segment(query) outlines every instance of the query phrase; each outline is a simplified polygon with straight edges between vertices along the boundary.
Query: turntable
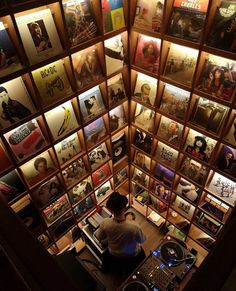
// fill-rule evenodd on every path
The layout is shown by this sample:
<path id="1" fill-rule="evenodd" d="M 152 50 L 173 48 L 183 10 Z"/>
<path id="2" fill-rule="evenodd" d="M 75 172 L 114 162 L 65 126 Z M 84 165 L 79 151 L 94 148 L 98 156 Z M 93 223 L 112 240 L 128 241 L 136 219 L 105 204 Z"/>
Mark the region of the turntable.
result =
<path id="1" fill-rule="evenodd" d="M 168 235 L 154 252 L 153 250 L 153 255 L 159 258 L 163 263 L 167 264 L 170 269 L 179 279 L 183 279 L 184 277 L 193 266 L 195 264 L 196 260 L 196 256 L 193 255 L 187 248 L 184 242 L 181 241 L 169 236 Z"/>

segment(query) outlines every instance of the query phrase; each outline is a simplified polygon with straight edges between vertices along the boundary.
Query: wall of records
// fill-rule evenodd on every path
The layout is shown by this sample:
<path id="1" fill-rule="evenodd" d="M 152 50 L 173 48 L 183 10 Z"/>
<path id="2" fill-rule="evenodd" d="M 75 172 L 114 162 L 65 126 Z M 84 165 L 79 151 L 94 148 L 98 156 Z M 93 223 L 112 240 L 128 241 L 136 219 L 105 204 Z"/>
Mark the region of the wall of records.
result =
<path id="1" fill-rule="evenodd" d="M 93 0 L 27 1 L 11 0 L 1 1 L 0 9 L 0 191 L 12 208 L 50 253 L 57 253 L 76 239 L 78 225 L 86 215 L 104 203 L 111 192 L 117 190 L 128 196 L 133 207 L 159 228 L 165 228 L 197 250 L 200 263 L 211 249 L 234 211 L 236 200 L 236 114 L 235 95 L 236 73 L 236 1 L 186 0 L 135 0 Z"/>

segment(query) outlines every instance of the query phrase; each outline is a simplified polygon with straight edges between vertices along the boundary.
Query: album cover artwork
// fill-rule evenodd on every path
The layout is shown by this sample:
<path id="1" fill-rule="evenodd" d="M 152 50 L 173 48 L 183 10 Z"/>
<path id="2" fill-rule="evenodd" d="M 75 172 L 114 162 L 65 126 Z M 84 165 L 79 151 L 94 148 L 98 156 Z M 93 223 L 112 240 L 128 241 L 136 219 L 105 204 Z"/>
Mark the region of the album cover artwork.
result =
<path id="1" fill-rule="evenodd" d="M 168 78 L 184 85 L 190 86 L 192 85 L 193 77 L 195 71 L 196 63 L 199 51 L 195 49 L 183 46 L 177 44 L 171 43 L 167 58 L 165 67 L 163 75 L 167 78 Z"/>
<path id="2" fill-rule="evenodd" d="M 75 223 L 75 221 L 71 213 L 68 213 L 65 215 L 50 226 L 50 228 L 54 235 L 55 239 L 59 238 L 62 234 L 69 230 Z"/>
<path id="3" fill-rule="evenodd" d="M 156 79 L 142 73 L 138 72 L 134 93 L 134 97 L 138 99 L 140 101 L 149 105 L 154 106 L 155 101 L 156 97 L 157 89 L 157 81 Z"/>
<path id="4" fill-rule="evenodd" d="M 74 0 L 72 1 L 63 1 L 63 7 L 68 35 L 71 46 L 77 45 L 93 38 L 97 36 L 98 32 L 98 28 L 95 19 L 91 3 L 89 0 L 82 1 L 78 0 Z"/>
<path id="5" fill-rule="evenodd" d="M 115 187 L 117 187 L 123 182 L 127 179 L 128 179 L 128 173 L 127 168 L 123 168 L 120 170 L 113 176 L 114 182 Z"/>
<path id="6" fill-rule="evenodd" d="M 174 145 L 176 146 L 180 146 L 181 138 L 182 137 L 183 125 L 172 120 L 162 115 L 160 123 L 158 128 L 157 135 L 169 143 Z"/>
<path id="7" fill-rule="evenodd" d="M 26 227 L 32 231 L 33 231 L 42 224 L 42 220 L 39 214 L 37 209 L 32 202 L 29 195 L 27 195 L 15 203 L 11 206 L 14 211 L 21 220 L 22 220 Z"/>
<path id="8" fill-rule="evenodd" d="M 235 204 L 236 198 L 236 183 L 229 179 L 215 172 L 207 188 L 210 191 L 215 195 L 219 197 L 219 198 L 232 206 L 236 205 Z"/>
<path id="9" fill-rule="evenodd" d="M 45 113 L 46 120 L 48 124 L 51 133 L 54 140 L 61 138 L 76 129 L 79 125 L 77 121 L 73 107 L 71 101 L 68 101 L 51 110 Z"/>
<path id="10" fill-rule="evenodd" d="M 183 161 L 179 170 L 179 172 L 188 178 L 200 185 L 202 185 L 204 182 L 208 172 L 208 168 L 200 163 L 188 157 L 184 157 Z"/>
<path id="11" fill-rule="evenodd" d="M 136 106 L 134 120 L 135 125 L 139 126 L 140 127 L 145 130 L 152 132 L 153 130 L 154 125 L 154 121 L 155 111 L 148 108 L 138 103 L 136 103 Z"/>
<path id="12" fill-rule="evenodd" d="M 235 88 L 236 82 L 236 61 L 229 59 L 210 54 L 206 58 L 202 73 L 198 83 L 197 89 L 198 89 L 220 99 L 228 101 L 231 100 Z"/>
<path id="13" fill-rule="evenodd" d="M 34 119 L 4 134 L 4 136 L 8 143 L 17 160 L 20 161 L 26 159 L 26 158 L 31 156 L 40 150 L 44 148 L 47 144 L 42 132 L 36 119 Z"/>
<path id="14" fill-rule="evenodd" d="M 120 102 L 126 98 L 126 94 L 124 85 L 123 80 L 122 74 L 121 73 L 107 80 L 107 85 L 109 101 L 109 105 L 112 106 L 113 106 Z"/>
<path id="15" fill-rule="evenodd" d="M 235 29 L 236 7 L 236 2 L 234 1 L 224 1 L 224 0 L 220 2 L 219 6 L 218 6 L 214 17 L 214 21 L 211 28 L 210 32 L 207 38 L 207 44 L 212 47 L 221 49 L 225 51 L 236 52 L 235 33 Z"/>
<path id="16" fill-rule="evenodd" d="M 61 194 L 62 194 L 63 190 L 64 190 L 63 187 L 57 177 L 55 176 L 46 182 L 37 187 L 33 190 L 31 191 L 31 195 L 34 202 L 37 206 L 41 208 L 44 206 L 53 199 Z"/>
<path id="17" fill-rule="evenodd" d="M 33 78 L 39 93 L 42 106 L 47 106 L 56 102 L 63 98 L 72 94 L 72 89 L 65 70 L 64 64 L 62 60 L 58 60 L 58 61 L 51 63 L 32 72 Z"/>
<path id="18" fill-rule="evenodd" d="M 3 22 L 0 21 L 0 41 L 1 45 L 0 50 L 1 61 L 0 66 L 0 77 L 2 77 L 21 69 L 22 67 L 14 46 L 3 23 Z"/>
<path id="19" fill-rule="evenodd" d="M 163 17 L 165 0 L 159 0 L 161 1 L 156 0 L 152 1 L 146 0 L 138 0 L 136 6 L 136 10 L 134 22 L 134 26 L 138 28 L 138 29 L 142 29 L 147 31 L 156 32 L 161 32 Z"/>
<path id="20" fill-rule="evenodd" d="M 57 55 L 63 51 L 54 21 L 52 14 L 50 9 L 44 9 L 39 11 L 16 17 L 16 21 L 23 44 L 26 54 L 31 64 L 35 64 L 49 58 Z"/>
<path id="21" fill-rule="evenodd" d="M 203 128 L 208 131 L 208 130 L 217 133 L 219 130 L 228 112 L 229 108 L 218 103 L 207 99 L 202 97 L 201 97 L 197 100 L 196 104 L 197 103 L 192 113 L 192 122 L 196 123 L 198 127 L 199 126 Z"/>
<path id="22" fill-rule="evenodd" d="M 133 143 L 134 145 L 148 154 L 152 153 L 151 152 L 152 147 L 152 143 L 153 139 L 151 135 L 142 131 L 138 129 L 135 130 L 135 131 Z"/>
<path id="23" fill-rule="evenodd" d="M 192 129 L 190 129 L 187 137 L 185 147 L 185 151 L 189 154 L 200 160 L 207 162 L 208 162 L 210 158 L 216 144 L 216 140 L 210 138 L 200 133 L 199 133 Z"/>
<path id="24" fill-rule="evenodd" d="M 136 168 L 135 167 L 132 179 L 137 183 L 147 188 L 148 188 L 149 182 L 149 176 L 140 170 Z"/>
<path id="25" fill-rule="evenodd" d="M 104 143 L 103 143 L 88 153 L 89 160 L 92 170 L 94 170 L 99 167 L 99 166 L 103 164 L 110 158 L 109 155 L 106 144 Z"/>
<path id="26" fill-rule="evenodd" d="M 171 190 L 167 187 L 164 185 L 156 181 L 155 180 L 152 188 L 152 193 L 156 195 L 157 196 L 162 200 L 164 200 L 164 201 L 169 203 L 171 196 Z"/>
<path id="27" fill-rule="evenodd" d="M 197 223 L 202 227 L 208 231 L 211 235 L 216 236 L 218 235 L 222 227 L 222 225 L 214 219 L 205 213 L 199 210 L 198 210 L 194 218 Z"/>
<path id="28" fill-rule="evenodd" d="M 68 193 L 70 200 L 73 205 L 76 204 L 90 193 L 93 191 L 92 180 L 91 182 L 91 177 L 88 177 L 68 191 Z"/>
<path id="29" fill-rule="evenodd" d="M 236 178 L 236 150 L 228 146 L 224 145 L 215 161 L 215 164 L 218 169 L 230 175 L 235 178 Z"/>
<path id="30" fill-rule="evenodd" d="M 151 159 L 148 157 L 143 153 L 137 150 L 135 152 L 134 161 L 133 161 L 135 165 L 139 167 L 143 170 L 147 172 L 151 171 L 150 170 L 151 163 Z"/>
<path id="31" fill-rule="evenodd" d="M 192 205 L 185 200 L 178 196 L 176 196 L 174 201 L 172 202 L 171 206 L 182 215 L 187 218 L 190 219 L 191 219 L 195 209 Z"/>
<path id="32" fill-rule="evenodd" d="M 67 168 L 63 169 L 62 174 L 66 185 L 68 186 L 74 184 L 75 182 L 80 180 L 87 172 L 85 165 L 85 164 L 82 158 L 80 158 L 68 166 Z"/>
<path id="33" fill-rule="evenodd" d="M 112 159 L 113 163 L 115 163 L 119 161 L 121 159 L 126 155 L 126 138 L 125 133 L 121 133 L 121 134 L 112 139 Z"/>
<path id="34" fill-rule="evenodd" d="M 35 112 L 35 108 L 33 104 L 29 94 L 23 81 L 21 77 L 19 77 L 7 82 L 0 85 L 0 124 L 3 129 L 13 124 L 15 124 L 34 113 Z"/>
<path id="35" fill-rule="evenodd" d="M 126 124 L 126 118 L 123 103 L 115 108 L 109 111 L 110 131 L 112 132 L 120 128 Z"/>
<path id="36" fill-rule="evenodd" d="M 91 210 L 95 205 L 95 204 L 92 197 L 90 196 L 84 199 L 84 200 L 74 207 L 73 211 L 76 218 L 77 219 L 81 219 L 81 218 L 86 216 Z"/>
<path id="37" fill-rule="evenodd" d="M 143 188 L 139 185 L 135 183 L 132 183 L 132 193 L 135 198 L 136 201 L 140 203 L 140 204 L 144 206 L 144 205 L 148 203 L 149 198 L 148 191 Z"/>
<path id="38" fill-rule="evenodd" d="M 12 164 L 12 163 L 0 139 L 0 155 L 1 159 L 0 168 L 0 173 L 8 169 Z"/>
<path id="39" fill-rule="evenodd" d="M 105 106 L 103 100 L 99 86 L 96 86 L 79 95 L 78 99 L 79 99 L 80 108 L 81 110 L 83 121 L 85 123 L 99 115 L 105 110 Z"/>
<path id="40" fill-rule="evenodd" d="M 236 117 L 235 117 L 231 125 L 229 130 L 224 138 L 226 142 L 227 141 L 228 142 L 234 146 L 236 145 Z"/>
<path id="41" fill-rule="evenodd" d="M 0 194 L 5 198 L 7 202 L 10 202 L 17 197 L 25 192 L 26 190 L 25 186 L 19 176 L 16 170 L 14 170 L 9 173 L 5 175 L 0 178 Z"/>
<path id="42" fill-rule="evenodd" d="M 200 188 L 181 177 L 175 190 L 175 193 L 181 196 L 195 204 L 196 204 L 201 194 L 201 192 Z"/>
<path id="43" fill-rule="evenodd" d="M 110 181 L 108 181 L 105 183 L 97 190 L 95 192 L 96 199 L 98 204 L 103 200 L 110 195 L 112 191 L 112 187 L 111 186 Z"/>
<path id="44" fill-rule="evenodd" d="M 172 168 L 175 168 L 179 152 L 171 147 L 170 147 L 165 144 L 161 142 L 158 142 L 155 154 L 155 156 L 158 162 L 160 162 Z"/>
<path id="45" fill-rule="evenodd" d="M 200 236 L 196 238 L 196 241 L 203 245 L 203 246 L 209 250 L 210 250 L 214 247 L 215 241 L 214 239 L 213 239 L 209 236 L 204 233 L 204 235 L 202 232 L 203 236 L 200 235 Z"/>
<path id="46" fill-rule="evenodd" d="M 160 50 L 161 40 L 157 38 L 155 38 L 141 34 L 139 34 L 138 41 L 135 54 L 134 65 L 155 74 L 158 73 L 159 69 Z"/>
<path id="47" fill-rule="evenodd" d="M 107 76 L 117 71 L 122 69 L 124 65 L 127 61 L 127 36 L 126 32 L 121 34 L 117 35 L 104 41 L 105 55 L 106 68 L 106 72 Z"/>
<path id="48" fill-rule="evenodd" d="M 99 169 L 92 173 L 92 179 L 94 188 L 96 188 L 104 182 L 111 174 L 111 170 L 109 164 L 110 163 L 105 163 L 107 164 L 102 165 Z"/>
<path id="49" fill-rule="evenodd" d="M 66 138 L 60 142 L 55 145 L 54 147 L 57 154 L 57 157 L 60 165 L 70 160 L 79 153 L 81 152 L 81 147 L 79 138 L 76 132 L 70 136 Z"/>
<path id="50" fill-rule="evenodd" d="M 153 196 L 154 195 L 149 195 L 149 203 L 148 201 L 149 205 L 151 205 L 158 213 L 162 213 L 166 211 L 167 209 L 167 205 L 160 200 Z"/>
<path id="51" fill-rule="evenodd" d="M 47 223 L 51 223 L 57 219 L 60 216 L 67 210 L 68 210 L 70 206 L 67 197 L 67 195 L 63 195 L 63 196 L 59 198 L 51 204 L 48 206 L 42 211 Z"/>
<path id="52" fill-rule="evenodd" d="M 167 187 L 171 187 L 174 179 L 175 173 L 171 170 L 160 164 L 157 164 L 154 170 L 154 172 L 153 174 L 155 178 L 164 183 Z"/>
<path id="53" fill-rule="evenodd" d="M 103 25 L 104 33 L 106 33 L 120 29 L 124 27 L 125 27 L 125 22 L 123 6 L 123 1 L 121 0 L 102 0 L 102 7 Z"/>
<path id="54" fill-rule="evenodd" d="M 100 117 L 88 125 L 84 127 L 85 141 L 86 139 L 87 147 L 89 148 L 93 146 L 99 142 L 107 133 L 105 125 L 102 117 Z"/>
<path id="55" fill-rule="evenodd" d="M 190 92 L 168 84 L 165 84 L 160 106 L 160 110 L 166 114 L 176 117 L 176 118 L 181 120 L 185 120 L 189 102 L 190 100 Z"/>
<path id="56" fill-rule="evenodd" d="M 167 32 L 169 35 L 183 39 L 189 40 L 195 42 L 200 42 L 200 40 L 204 26 L 207 11 L 209 2 L 209 0 L 196 0 L 193 5 L 192 0 L 188 0 L 184 1 L 180 0 L 175 0 L 174 3 L 171 14 Z"/>
<path id="57" fill-rule="evenodd" d="M 24 164 L 20 167 L 29 185 L 32 186 L 46 179 L 47 177 L 52 175 L 56 170 L 55 166 L 48 151 L 41 153 L 40 155 L 35 158 Z"/>
<path id="58" fill-rule="evenodd" d="M 100 81 L 103 77 L 103 75 L 102 70 L 97 51 L 97 49 L 93 46 L 73 54 L 72 57 L 73 66 L 77 84 L 78 88 L 80 89 L 84 87 L 92 84 L 92 83 Z"/>

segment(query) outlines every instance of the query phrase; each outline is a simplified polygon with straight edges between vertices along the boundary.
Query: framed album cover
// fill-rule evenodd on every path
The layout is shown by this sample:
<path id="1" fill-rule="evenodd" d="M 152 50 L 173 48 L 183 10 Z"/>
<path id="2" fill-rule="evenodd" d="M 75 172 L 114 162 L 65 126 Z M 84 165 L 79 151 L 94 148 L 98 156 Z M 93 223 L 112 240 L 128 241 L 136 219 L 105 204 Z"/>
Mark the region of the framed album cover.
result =
<path id="1" fill-rule="evenodd" d="M 31 193 L 30 193 L 33 200 L 36 205 L 41 208 L 56 197 L 63 193 L 64 189 L 56 175 L 44 183 L 32 190 Z"/>
<path id="2" fill-rule="evenodd" d="M 55 141 L 61 138 L 74 130 L 79 127 L 71 101 L 68 101 L 64 103 L 49 111 L 45 113 L 45 117 L 49 127 L 52 136 Z"/>
<path id="3" fill-rule="evenodd" d="M 226 173 L 230 175 L 234 178 L 236 178 L 236 150 L 228 146 L 224 145 L 221 150 L 218 156 L 215 161 L 215 164 L 217 168 L 221 171 Z"/>
<path id="4" fill-rule="evenodd" d="M 111 170 L 109 164 L 110 163 L 106 163 L 100 167 L 99 168 L 99 169 L 92 173 L 92 179 L 94 188 L 96 188 L 104 182 L 111 174 Z"/>
<path id="5" fill-rule="evenodd" d="M 140 168 L 145 171 L 148 172 L 150 171 L 151 161 L 152 160 L 143 153 L 137 150 L 135 152 L 133 163 Z"/>
<path id="6" fill-rule="evenodd" d="M 61 99 L 72 95 L 72 89 L 70 83 L 68 79 L 63 60 L 58 60 L 58 61 L 51 63 L 32 72 L 33 78 L 39 93 L 40 97 L 40 101 L 43 107 L 53 104 Z"/>
<path id="7" fill-rule="evenodd" d="M 155 154 L 155 156 L 158 162 L 160 162 L 172 168 L 175 168 L 179 152 L 171 147 L 170 147 L 165 144 L 161 142 L 158 142 Z"/>
<path id="8" fill-rule="evenodd" d="M 0 85 L 0 124 L 2 128 L 6 128 L 21 121 L 35 112 L 35 107 L 28 92 L 24 83 L 21 77 L 19 77 L 7 82 Z"/>
<path id="9" fill-rule="evenodd" d="M 72 188 L 68 192 L 69 197 L 72 204 L 72 205 L 76 204 L 82 200 L 85 197 L 93 191 L 92 181 L 90 175 L 89 177 L 83 180 Z"/>
<path id="10" fill-rule="evenodd" d="M 138 0 L 136 6 L 136 11 L 133 25 L 139 29 L 141 29 L 152 32 L 161 32 L 163 21 L 163 16 L 164 10 L 165 0 L 160 0 L 162 1 L 156 0 L 152 1 L 146 0 Z"/>
<path id="11" fill-rule="evenodd" d="M 161 41 L 159 38 L 154 38 L 146 35 L 140 34 L 139 33 L 138 40 L 135 55 L 134 61 L 134 65 L 150 72 L 153 73 L 157 74 L 159 70 L 160 51 Z"/>
<path id="12" fill-rule="evenodd" d="M 81 152 L 81 147 L 79 138 L 77 133 L 75 133 L 70 136 L 66 138 L 60 142 L 55 145 L 54 147 L 57 154 L 57 157 L 60 165 L 61 165 L 70 160 L 75 156 Z"/>
<path id="13" fill-rule="evenodd" d="M 210 158 L 216 144 L 216 140 L 215 140 L 204 135 L 192 129 L 190 129 L 186 140 L 185 147 L 185 151 L 189 154 L 202 161 L 207 162 L 208 162 Z"/>
<path id="14" fill-rule="evenodd" d="M 188 47 L 183 46 L 173 43 L 171 43 L 167 58 L 163 76 L 184 85 L 190 86 L 192 85 L 193 77 L 195 70 L 197 60 L 199 51 L 195 49 Z"/>
<path id="15" fill-rule="evenodd" d="M 161 118 L 158 129 L 157 134 L 157 136 L 162 138 L 163 139 L 167 142 L 174 145 L 179 147 L 180 145 L 182 134 L 183 129 L 183 125 L 179 123 L 164 116 L 161 116 Z"/>
<path id="16" fill-rule="evenodd" d="M 161 100 L 160 109 L 163 113 L 167 114 L 183 121 L 185 120 L 189 102 L 190 100 L 190 92 L 166 83 L 164 88 L 163 93 Z"/>
<path id="17" fill-rule="evenodd" d="M 123 79 L 121 72 L 119 74 L 107 80 L 107 88 L 108 92 L 109 104 L 111 106 L 113 106 L 125 99 L 126 99 L 126 94 Z"/>
<path id="18" fill-rule="evenodd" d="M 93 196 L 89 196 L 83 200 L 77 205 L 73 208 L 74 216 L 75 214 L 76 219 L 81 219 L 82 217 L 86 217 L 91 211 L 94 206 L 95 208 L 95 202 Z"/>
<path id="19" fill-rule="evenodd" d="M 55 239 L 59 238 L 62 234 L 66 232 L 75 224 L 75 220 L 71 213 L 67 213 L 50 226 L 50 229 L 53 234 L 55 238 Z"/>
<path id="20" fill-rule="evenodd" d="M 68 166 L 67 168 L 63 169 L 62 174 L 66 185 L 68 186 L 73 184 L 81 179 L 87 172 L 85 164 L 82 158 L 80 158 Z"/>
<path id="21" fill-rule="evenodd" d="M 155 112 L 152 110 L 138 103 L 137 102 L 136 106 L 134 118 L 134 123 L 145 130 L 152 132 L 153 130 L 154 124 L 154 120 Z"/>
<path id="22" fill-rule="evenodd" d="M 0 192 L 5 198 L 7 202 L 10 202 L 26 191 L 26 188 L 24 184 L 21 179 L 16 170 L 14 170 L 5 175 L 0 178 Z"/>
<path id="23" fill-rule="evenodd" d="M 96 86 L 79 95 L 78 99 L 79 99 L 80 108 L 81 110 L 83 121 L 85 123 L 99 115 L 104 112 L 105 108 L 105 107 L 99 86 Z"/>
<path id="24" fill-rule="evenodd" d="M 157 164 L 154 169 L 154 170 L 153 174 L 155 178 L 164 183 L 167 187 L 171 187 L 174 179 L 175 173 L 171 170 L 160 164 Z"/>
<path id="25" fill-rule="evenodd" d="M 72 55 L 72 59 L 75 76 L 78 88 L 80 89 L 93 83 L 102 80 L 103 76 L 102 70 L 98 55 L 97 50 L 95 46 L 94 46 L 75 53 Z"/>
<path id="26" fill-rule="evenodd" d="M 163 216 L 163 214 L 167 209 L 167 205 L 160 200 L 155 197 L 156 196 L 150 195 L 149 194 L 149 199 L 148 204 L 157 211 L 157 212 L 162 214 Z"/>
<path id="27" fill-rule="evenodd" d="M 236 202 L 236 183 L 233 181 L 223 176 L 216 172 L 215 172 L 208 186 L 207 185 L 207 190 L 214 194 L 214 195 L 219 197 L 219 198 L 232 206 L 234 206 Z"/>
<path id="28" fill-rule="evenodd" d="M 185 200 L 178 196 L 176 196 L 174 201 L 171 203 L 171 207 L 172 207 L 182 215 L 187 218 L 190 219 L 191 219 L 195 210 L 195 207 Z"/>
<path id="29" fill-rule="evenodd" d="M 197 101 L 195 102 L 197 103 L 192 113 L 192 122 L 208 131 L 211 131 L 217 134 L 219 130 L 224 121 L 227 114 L 229 110 L 229 108 L 221 104 L 212 101 L 202 97 L 199 97 Z"/>
<path id="30" fill-rule="evenodd" d="M 16 16 L 16 21 L 23 44 L 26 54 L 31 64 L 35 64 L 49 58 L 57 55 L 63 51 L 54 21 L 52 14 L 50 9 L 44 9 L 39 11 L 20 16 Z"/>
<path id="31" fill-rule="evenodd" d="M 49 224 L 56 220 L 56 219 L 68 210 L 70 206 L 68 200 L 67 195 L 63 195 L 51 204 L 45 208 L 42 212 L 44 217 L 45 217 L 46 222 Z"/>
<path id="32" fill-rule="evenodd" d="M 220 99 L 228 101 L 231 100 L 232 95 L 236 84 L 236 61 L 229 59 L 210 54 L 209 53 L 205 60 L 205 62 L 200 79 L 199 80 L 197 88 L 198 89 Z"/>
<path id="33" fill-rule="evenodd" d="M 217 236 L 219 233 L 222 227 L 222 224 L 221 224 L 210 216 L 205 213 L 202 211 L 198 210 L 194 218 L 197 223 L 202 227 L 209 233 L 214 236 Z"/>
<path id="34" fill-rule="evenodd" d="M 0 168 L 0 173 L 10 168 L 12 165 L 11 159 L 9 157 L 5 149 L 5 148 L 2 143 L 1 138 L 0 141 L 0 155 L 1 159 Z"/>
<path id="35" fill-rule="evenodd" d="M 0 52 L 1 57 L 0 72 L 0 77 L 2 77 L 19 70 L 23 67 L 20 62 L 19 58 L 16 52 L 18 52 L 17 51 L 12 42 L 8 34 L 8 32 L 4 25 L 4 23 L 0 21 L 0 41 L 1 45 Z"/>
<path id="36" fill-rule="evenodd" d="M 14 155 L 18 161 L 21 161 L 31 156 L 37 152 L 45 147 L 46 147 L 47 143 L 45 139 L 38 123 L 36 119 L 34 119 L 12 130 L 7 132 L 4 136 L 8 143 Z"/>
<path id="37" fill-rule="evenodd" d="M 179 172 L 188 178 L 200 185 L 202 185 L 204 182 L 208 173 L 208 168 L 195 160 L 188 157 L 185 157 L 182 162 Z"/>
<path id="38" fill-rule="evenodd" d="M 132 194 L 135 198 L 135 200 L 143 206 L 148 203 L 149 195 L 148 196 L 148 191 L 138 184 L 136 183 L 132 183 Z"/>
<path id="39" fill-rule="evenodd" d="M 112 190 L 112 189 L 110 181 L 108 181 L 105 183 L 97 190 L 95 192 L 96 199 L 98 204 L 111 194 Z"/>
<path id="40" fill-rule="evenodd" d="M 142 131 L 138 129 L 135 130 L 135 131 L 133 143 L 134 145 L 148 154 L 150 154 L 151 153 L 153 137 L 149 134 Z"/>
<path id="41" fill-rule="evenodd" d="M 51 158 L 50 153 L 47 151 L 40 154 L 40 155 L 26 163 L 21 166 L 20 168 L 22 171 L 27 182 L 30 186 L 33 186 L 44 180 L 56 172 L 56 168 Z"/>
<path id="42" fill-rule="evenodd" d="M 109 155 L 106 144 L 104 143 L 103 143 L 97 147 L 89 152 L 88 155 L 89 160 L 92 170 L 94 170 L 100 166 L 101 165 L 105 163 L 110 158 Z"/>
<path id="43" fill-rule="evenodd" d="M 68 36 L 71 46 L 74 46 L 89 40 L 97 36 L 98 32 L 98 28 L 95 19 L 92 7 L 91 2 L 87 0 L 81 1 L 80 0 L 66 1 L 62 1 L 65 18 L 66 25 Z"/>
<path id="44" fill-rule="evenodd" d="M 126 118 L 125 112 L 123 104 L 120 105 L 109 111 L 109 119 L 110 131 L 112 132 L 122 127 L 127 123 Z"/>
<path id="45" fill-rule="evenodd" d="M 104 33 L 106 33 L 120 29 L 124 27 L 125 27 L 125 22 L 123 5 L 123 1 L 121 0 L 102 0 L 102 13 L 103 25 Z"/>
<path id="46" fill-rule="evenodd" d="M 155 101 L 157 92 L 157 80 L 154 78 L 144 74 L 138 72 L 136 83 L 134 91 L 134 97 L 138 99 L 140 101 L 148 105 L 154 106 Z"/>
<path id="47" fill-rule="evenodd" d="M 117 35 L 104 41 L 105 56 L 106 68 L 106 75 L 108 76 L 117 71 L 121 70 L 126 62 L 127 62 L 127 33 L 125 32 Z"/>
<path id="48" fill-rule="evenodd" d="M 95 120 L 91 123 L 84 127 L 84 133 L 87 146 L 89 148 L 97 144 L 107 133 L 106 127 L 105 126 L 104 121 L 102 117 L 99 118 Z"/>
<path id="49" fill-rule="evenodd" d="M 196 204 L 201 194 L 201 191 L 199 187 L 191 183 L 185 179 L 181 177 L 179 181 L 175 190 L 174 190 L 176 194 L 177 194 L 188 200 L 192 203 Z"/>
<path id="50" fill-rule="evenodd" d="M 140 170 L 136 168 L 134 168 L 134 171 L 132 179 L 137 183 L 147 188 L 148 188 L 149 182 L 149 176 Z"/>
<path id="51" fill-rule="evenodd" d="M 119 161 L 121 159 L 126 155 L 126 137 L 124 132 L 120 134 L 119 135 L 112 138 L 112 159 L 113 163 L 115 163 Z"/>
<path id="52" fill-rule="evenodd" d="M 234 146 L 236 146 L 236 117 L 234 117 L 234 119 L 225 137 L 224 136 L 224 140 L 233 145 Z"/>
<path id="53" fill-rule="evenodd" d="M 157 181 L 154 181 L 152 188 L 152 193 L 156 195 L 157 196 L 162 200 L 163 200 L 168 203 L 169 203 L 171 196 L 171 190 L 169 188 Z"/>
<path id="54" fill-rule="evenodd" d="M 118 171 L 118 172 L 114 174 L 113 178 L 114 180 L 114 184 L 116 188 L 120 186 L 119 185 L 128 179 L 128 169 L 126 168 L 122 168 L 122 169 Z"/>

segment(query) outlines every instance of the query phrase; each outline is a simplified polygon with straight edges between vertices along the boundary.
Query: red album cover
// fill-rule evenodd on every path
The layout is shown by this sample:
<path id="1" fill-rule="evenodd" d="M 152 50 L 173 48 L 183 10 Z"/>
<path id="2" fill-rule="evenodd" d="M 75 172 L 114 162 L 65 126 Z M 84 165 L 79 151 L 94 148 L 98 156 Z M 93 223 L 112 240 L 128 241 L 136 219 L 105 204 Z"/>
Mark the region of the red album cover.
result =
<path id="1" fill-rule="evenodd" d="M 106 163 L 95 172 L 92 175 L 93 184 L 95 188 L 97 187 L 106 179 L 111 175 L 111 171 L 109 165 L 109 163 Z"/>

